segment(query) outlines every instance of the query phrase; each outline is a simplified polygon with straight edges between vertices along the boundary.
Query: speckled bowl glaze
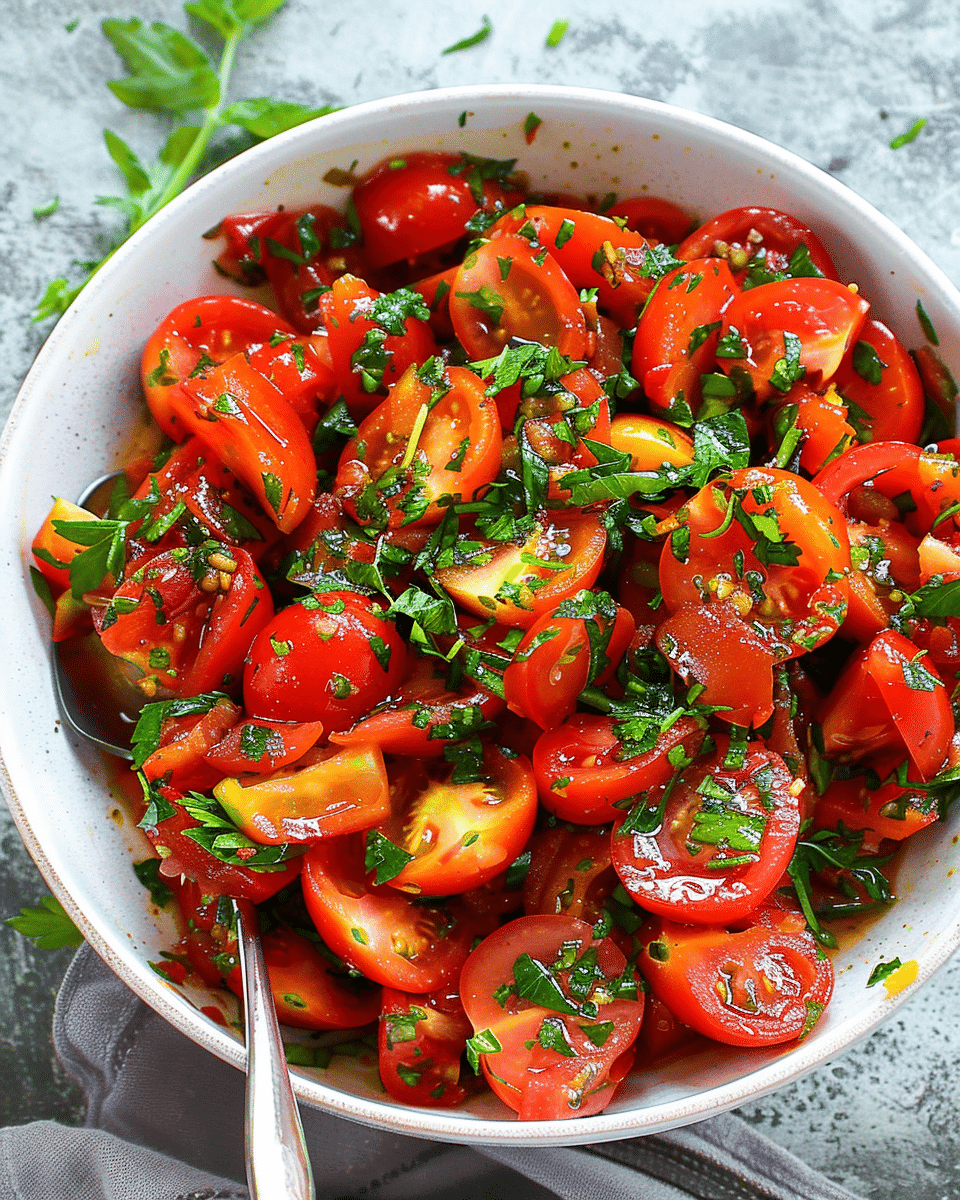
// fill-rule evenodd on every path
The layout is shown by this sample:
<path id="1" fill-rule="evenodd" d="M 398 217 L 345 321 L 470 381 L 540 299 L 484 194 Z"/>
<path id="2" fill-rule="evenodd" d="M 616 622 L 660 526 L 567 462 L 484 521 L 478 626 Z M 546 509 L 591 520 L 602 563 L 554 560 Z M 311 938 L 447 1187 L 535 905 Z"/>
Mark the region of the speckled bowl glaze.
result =
<path id="1" fill-rule="evenodd" d="M 200 236 L 229 212 L 313 202 L 342 206 L 346 194 L 322 180 L 333 167 L 365 169 L 384 157 L 420 148 L 517 159 L 533 187 L 592 195 L 649 193 L 678 201 L 703 219 L 737 204 L 763 204 L 790 211 L 816 229 L 846 280 L 854 281 L 908 347 L 922 343 L 914 309 L 919 298 L 940 334 L 940 353 L 955 372 L 960 364 L 960 296 L 938 269 L 889 221 L 850 191 L 799 158 L 736 128 L 696 114 L 629 96 L 562 87 L 490 86 L 425 92 L 361 105 L 312 122 L 244 153 L 201 180 L 154 218 L 99 272 L 53 331 L 22 388 L 3 437 L 0 464 L 0 584 L 0 641 L 7 661 L 0 716 L 3 788 L 20 832 L 46 880 L 94 948 L 133 990 L 177 1028 L 221 1058 L 242 1068 L 245 1054 L 239 1035 L 200 1010 L 213 1007 L 235 1016 L 220 993 L 177 990 L 148 966 L 178 935 L 171 915 L 156 911 L 131 869 L 131 859 L 145 857 L 149 847 L 111 788 L 111 767 L 71 737 L 60 724 L 50 680 L 49 621 L 28 580 L 29 543 L 56 494 L 74 498 L 86 482 L 116 465 L 143 420 L 137 373 L 141 347 L 149 331 L 177 302 L 230 287 L 211 267 L 212 246 Z M 848 942 L 836 956 L 837 986 L 833 1002 L 810 1036 L 796 1047 L 749 1051 L 717 1046 L 630 1077 L 603 1115 L 561 1122 L 519 1123 L 490 1095 L 451 1112 L 403 1107 L 385 1099 L 374 1070 L 337 1057 L 330 1068 L 295 1073 L 296 1092 L 307 1103 L 369 1125 L 446 1141 L 541 1145 L 617 1139 L 694 1122 L 769 1092 L 838 1054 L 890 1016 L 954 952 L 960 938 L 960 850 L 956 817 L 912 838 L 898 876 L 899 902 Z M 901 990 L 865 986 L 873 966 L 897 956 L 916 976 Z M 531 111 L 543 119 L 532 145 L 525 143 L 524 120 Z"/>

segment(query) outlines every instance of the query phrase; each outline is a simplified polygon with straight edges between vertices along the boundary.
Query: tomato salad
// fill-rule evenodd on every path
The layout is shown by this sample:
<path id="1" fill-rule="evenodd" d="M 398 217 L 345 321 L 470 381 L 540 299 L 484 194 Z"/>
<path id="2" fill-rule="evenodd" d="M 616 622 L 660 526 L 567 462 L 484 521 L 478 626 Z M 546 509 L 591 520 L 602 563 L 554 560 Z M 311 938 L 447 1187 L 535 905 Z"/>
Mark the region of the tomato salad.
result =
<path id="1" fill-rule="evenodd" d="M 768 207 L 740 207 L 699 225 L 667 200 L 587 201 L 529 194 L 513 162 L 415 152 L 354 177 L 345 213 L 323 206 L 227 216 L 218 230 L 222 271 L 272 291 L 272 307 L 230 294 L 183 302 L 147 338 L 143 390 L 164 442 L 156 459 L 128 463 L 105 513 L 58 500 L 32 546 L 59 640 L 91 636 L 122 663 L 146 702 L 132 741 L 144 829 L 157 857 L 137 866 L 161 902 L 171 893 L 185 916 L 185 938 L 158 969 L 238 989 L 236 944 L 223 896 L 258 903 L 276 1006 L 285 1024 L 330 1037 L 292 1050 L 298 1063 L 376 1047 L 383 1086 L 395 1101 L 426 1106 L 457 1105 L 485 1083 L 523 1120 L 598 1114 L 626 1074 L 700 1036 L 738 1047 L 789 1044 L 808 1033 L 832 995 L 830 919 L 873 910 L 893 900 L 890 861 L 900 841 L 942 816 L 960 773 L 952 700 L 960 667 L 960 446 L 935 405 L 950 374 L 929 348 L 911 356 L 805 223 Z"/>

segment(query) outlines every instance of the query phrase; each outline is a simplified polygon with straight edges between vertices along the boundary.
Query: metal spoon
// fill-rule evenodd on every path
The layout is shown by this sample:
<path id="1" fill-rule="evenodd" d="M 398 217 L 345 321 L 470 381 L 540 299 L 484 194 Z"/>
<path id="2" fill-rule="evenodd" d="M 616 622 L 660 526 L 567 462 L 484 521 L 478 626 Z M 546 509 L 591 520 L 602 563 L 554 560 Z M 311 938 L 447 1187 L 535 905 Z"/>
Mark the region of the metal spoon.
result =
<path id="1" fill-rule="evenodd" d="M 245 1117 L 246 1176 L 252 1200 L 314 1200 L 315 1189 L 300 1116 L 288 1071 L 262 947 L 257 912 L 250 902 L 233 900 L 243 982 L 247 1055 Z M 145 699 L 118 668 L 116 660 L 104 650 L 96 633 L 81 640 L 55 643 L 52 664 L 55 691 L 63 717 L 76 733 L 103 751 L 124 759 L 131 759 L 130 735 Z M 94 482 L 77 501 L 81 507 L 89 506 L 95 493 L 113 482 L 115 474 Z"/>

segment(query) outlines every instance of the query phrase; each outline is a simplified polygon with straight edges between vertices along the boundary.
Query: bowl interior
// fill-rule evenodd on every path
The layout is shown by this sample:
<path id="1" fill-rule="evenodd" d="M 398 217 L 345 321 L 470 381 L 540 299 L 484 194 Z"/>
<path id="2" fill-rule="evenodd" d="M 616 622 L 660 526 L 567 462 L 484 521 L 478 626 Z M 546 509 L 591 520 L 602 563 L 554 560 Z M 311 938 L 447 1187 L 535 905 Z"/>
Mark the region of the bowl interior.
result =
<path id="1" fill-rule="evenodd" d="M 147 965 L 177 938 L 171 916 L 155 910 L 130 865 L 151 851 L 111 786 L 113 767 L 79 745 L 60 723 L 50 682 L 48 619 L 26 580 L 30 541 L 56 495 L 74 498 L 88 481 L 121 462 L 143 424 L 138 372 L 140 350 L 148 333 L 174 305 L 194 295 L 233 289 L 210 265 L 215 249 L 201 236 L 229 212 L 321 202 L 342 208 L 347 193 L 323 179 L 332 168 L 363 170 L 386 156 L 414 149 L 458 150 L 517 161 L 533 187 L 592 195 L 649 193 L 677 201 L 703 219 L 737 204 L 763 204 L 787 210 L 813 226 L 836 260 L 843 279 L 854 282 L 908 347 L 922 344 L 914 307 L 919 297 L 940 335 L 940 353 L 949 364 L 960 364 L 960 298 L 931 262 L 875 210 L 808 164 L 737 129 L 647 100 L 575 89 L 503 86 L 439 91 L 358 106 L 292 131 L 240 156 L 201 181 L 156 217 L 98 274 L 52 333 L 25 383 L 4 435 L 0 468 L 0 573 L 7 601 L 0 612 L 0 638 L 9 662 L 0 708 L 3 786 L 18 827 L 44 876 L 94 947 L 137 994 L 185 1033 L 227 1061 L 243 1064 L 240 1036 L 198 1011 L 213 1003 L 234 1017 L 220 994 L 180 992 Z M 779 1086 L 832 1056 L 875 1027 L 917 984 L 891 997 L 884 988 L 865 989 L 870 970 L 881 960 L 916 961 L 918 984 L 944 962 L 960 940 L 960 851 L 952 822 L 912 838 L 898 876 L 899 904 L 871 925 L 850 934 L 835 960 L 838 982 L 833 1002 L 810 1036 L 791 1051 L 708 1049 L 630 1077 L 606 1112 L 595 1118 L 539 1124 L 519 1124 L 490 1096 L 451 1112 L 404 1108 L 386 1101 L 373 1067 L 358 1070 L 353 1060 L 335 1058 L 330 1069 L 297 1072 L 295 1089 L 303 1100 L 359 1121 L 442 1140 L 540 1144 L 597 1141 L 681 1125 L 726 1109 Z M 522 125 L 531 111 L 544 121 L 528 147 Z"/>

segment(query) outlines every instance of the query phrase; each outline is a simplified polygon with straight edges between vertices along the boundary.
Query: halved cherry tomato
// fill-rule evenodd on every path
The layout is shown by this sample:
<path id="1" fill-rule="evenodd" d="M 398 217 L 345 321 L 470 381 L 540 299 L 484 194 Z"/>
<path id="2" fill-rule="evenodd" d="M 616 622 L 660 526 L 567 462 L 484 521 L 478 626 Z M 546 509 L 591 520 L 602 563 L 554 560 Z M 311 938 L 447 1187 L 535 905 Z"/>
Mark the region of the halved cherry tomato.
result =
<path id="1" fill-rule="evenodd" d="M 268 845 L 311 842 L 318 839 L 366 830 L 389 814 L 389 794 L 386 769 L 382 755 L 376 746 L 357 745 L 338 751 L 334 748 L 318 751 L 314 762 L 280 771 L 268 779 L 245 784 L 236 778 L 224 778 L 213 788 L 214 794 L 235 824 L 252 840 Z"/>
<path id="2" fill-rule="evenodd" d="M 914 442 L 919 438 L 924 416 L 924 390 L 919 374 L 909 354 L 889 328 L 875 318 L 868 317 L 861 328 L 857 342 L 851 346 L 834 375 L 836 387 L 847 402 L 856 405 L 855 418 L 862 430 L 860 441 L 879 441 L 894 440 Z"/>
<path id="3" fill-rule="evenodd" d="M 631 471 L 657 471 L 665 461 L 676 466 L 685 466 L 693 461 L 693 441 L 679 426 L 659 418 L 638 413 L 619 413 L 611 420 L 610 443 L 618 451 L 631 454 Z"/>
<path id="4" fill-rule="evenodd" d="M 89 522 L 98 520 L 96 515 L 67 500 L 55 498 L 53 505 L 33 540 L 31 550 L 36 566 L 50 585 L 53 599 L 70 589 L 70 561 L 86 547 L 74 542 L 57 529 L 55 522 Z"/>
<path id="5" fill-rule="evenodd" d="M 579 713 L 541 735 L 534 748 L 533 761 L 541 803 L 558 817 L 579 824 L 599 824 L 621 818 L 624 812 L 623 803 L 650 787 L 666 782 L 675 771 L 669 756 L 680 746 L 688 756 L 695 753 L 703 739 L 704 731 L 693 718 L 682 717 L 658 736 L 655 745 L 644 753 L 631 753 L 618 736 L 618 723 L 614 718 L 597 714 Z"/>
<path id="6" fill-rule="evenodd" d="M 742 918 L 758 907 L 778 884 L 792 856 L 800 826 L 799 806 L 792 774 L 780 757 L 760 743 L 749 743 L 745 750 L 731 749 L 728 737 L 717 737 L 717 749 L 709 758 L 697 760 L 670 782 L 648 792 L 646 805 L 613 829 L 612 862 L 628 893 L 645 909 L 687 924 L 722 924 Z"/>
<path id="7" fill-rule="evenodd" d="M 303 893 L 310 915 L 324 941 L 340 958 L 375 982 L 409 992 L 430 992 L 455 981 L 473 943 L 474 931 L 462 910 L 435 902 L 417 902 L 396 889 L 366 882 L 365 838 L 360 833 L 318 841 L 303 858 Z"/>
<path id="8" fill-rule="evenodd" d="M 199 547 L 175 549 L 149 559 L 118 587 L 107 607 L 96 616 L 102 642 L 108 651 L 130 663 L 139 673 L 146 696 L 155 695 L 158 688 L 170 694 L 194 695 L 229 686 L 240 677 L 247 648 L 273 618 L 273 602 L 265 582 L 246 550 L 204 542 Z"/>
<path id="9" fill-rule="evenodd" d="M 544 514 L 524 544 L 471 540 L 471 547 L 461 563 L 435 570 L 434 577 L 465 611 L 484 618 L 492 617 L 505 626 L 528 628 L 543 613 L 580 590 L 592 586 L 600 572 L 606 547 L 606 532 L 599 519 L 591 513 Z"/>
<path id="10" fill-rule="evenodd" d="M 185 429 L 203 439 L 211 447 L 216 457 L 240 477 L 283 533 L 291 531 L 310 508 L 316 489 L 316 472 L 312 450 L 304 426 L 279 389 L 252 367 L 242 352 L 172 390 L 168 401 Z"/>
<path id="11" fill-rule="evenodd" d="M 523 907 L 526 915 L 549 914 L 564 915 L 595 924 L 600 920 L 605 902 L 618 882 L 611 860 L 610 835 L 608 826 L 572 830 L 561 824 L 537 831 L 529 841 L 530 863 L 523 887 Z"/>
<path id="12" fill-rule="evenodd" d="M 923 782 L 932 778 L 943 765 L 955 728 L 949 693 L 932 664 L 904 635 L 890 628 L 877 635 L 870 644 L 857 652 L 849 661 L 819 711 L 825 753 L 842 761 L 856 761 L 885 750 L 899 750 L 913 762 Z"/>
<path id="13" fill-rule="evenodd" d="M 329 959 L 322 954 L 316 944 L 287 926 L 278 926 L 262 934 L 261 940 L 275 1006 L 280 1023 L 296 1028 L 315 1030 L 352 1029 L 367 1025 L 378 1018 L 381 1005 L 381 989 L 336 969 Z"/>
<path id="14" fill-rule="evenodd" d="M 327 332 L 331 362 L 341 393 L 353 414 L 369 413 L 412 365 L 420 366 L 437 353 L 437 346 L 427 321 L 428 311 L 419 296 L 412 292 L 394 293 L 385 300 L 366 282 L 352 275 L 341 275 L 320 298 L 320 306 Z"/>
<path id="15" fill-rule="evenodd" d="M 575 1118 L 604 1110 L 633 1057 L 632 1048 L 643 1016 L 643 994 L 636 991 L 633 969 L 610 939 L 595 939 L 591 926 L 572 917 L 547 915 L 519 917 L 488 936 L 470 956 L 461 973 L 461 998 L 474 1029 L 492 1047 L 479 1055 L 484 1074 L 492 1089 L 524 1120 Z"/>
<path id="16" fill-rule="evenodd" d="M 182 875 L 194 880 L 205 894 L 222 895 L 257 903 L 264 901 L 291 884 L 301 872 L 302 859 L 298 851 L 292 856 L 283 851 L 267 871 L 239 863 L 226 863 L 211 853 L 190 836 L 190 831 L 200 827 L 200 822 L 189 815 L 180 802 L 182 795 L 172 787 L 160 785 L 157 791 L 174 810 L 172 814 L 159 820 L 156 825 L 143 828 L 161 859 L 159 873 L 167 878 L 177 878 Z"/>
<path id="17" fill-rule="evenodd" d="M 699 258 L 667 274 L 658 284 L 639 321 L 632 354 L 632 373 L 641 384 L 647 397 L 657 410 L 669 411 L 685 402 L 695 414 L 698 410 L 702 396 L 701 376 L 709 371 L 714 362 L 723 315 L 738 294 L 739 288 L 726 262 L 719 258 Z"/>
<path id="18" fill-rule="evenodd" d="M 254 717 L 237 722 L 205 756 L 206 761 L 223 775 L 262 775 L 272 772 L 298 760 L 315 744 L 323 733 L 322 722 L 284 723 Z"/>
<path id="19" fill-rule="evenodd" d="M 198 702 L 198 711 L 191 715 L 165 716 L 161 724 L 158 747 L 141 763 L 144 776 L 150 783 L 159 780 L 183 793 L 189 790 L 204 791 L 213 786 L 221 778 L 218 769 L 206 761 L 206 756 L 236 725 L 242 710 L 225 696 L 213 695 L 206 697 L 206 709 Z"/>
<path id="20" fill-rule="evenodd" d="M 872 790 L 867 787 L 865 775 L 843 779 L 834 779 L 820 798 L 815 809 L 815 828 L 835 830 L 842 824 L 848 830 L 863 831 L 866 849 L 876 849 L 883 838 L 901 841 L 939 819 L 939 808 L 932 794 L 888 783 Z"/>
<path id="21" fill-rule="evenodd" d="M 686 1025 L 710 1038 L 734 1046 L 779 1045 L 807 1035 L 832 995 L 834 976 L 830 960 L 808 931 L 787 932 L 758 924 L 736 933 L 720 927 L 700 928 L 661 920 L 653 923 L 643 934 L 642 969 L 655 995 Z"/>
<path id="22" fill-rule="evenodd" d="M 832 259 L 820 240 L 808 226 L 791 215 L 768 207 L 750 206 L 727 210 L 701 225 L 679 245 L 676 252 L 678 257 L 687 261 L 722 251 L 727 256 L 734 270 L 740 270 L 761 254 L 766 269 L 776 271 L 789 269 L 791 256 L 802 247 L 806 249 L 813 267 L 826 277 L 836 280 L 838 276 Z"/>
<path id="23" fill-rule="evenodd" d="M 624 219 L 627 228 L 639 234 L 649 241 L 673 246 L 680 242 L 693 226 L 694 220 L 687 211 L 670 201 L 661 198 L 644 196 L 631 198 L 617 202 L 605 210 L 605 216 Z"/>
<path id="24" fill-rule="evenodd" d="M 535 621 L 517 647 L 513 659 L 503 674 L 504 694 L 508 707 L 519 715 L 532 719 L 545 729 L 553 728 L 573 712 L 580 692 L 590 683 L 596 681 L 602 685 L 613 671 L 633 638 L 636 624 L 628 611 L 608 598 L 598 597 L 591 593 L 582 593 L 564 602 Z"/>
<path id="25" fill-rule="evenodd" d="M 431 383 L 427 384 L 412 365 L 392 388 L 388 397 L 364 419 L 341 455 L 334 488 L 346 508 L 362 524 L 375 523 L 408 526 L 438 523 L 444 512 L 437 502 L 444 495 L 457 495 L 468 501 L 493 480 L 500 468 L 502 438 L 496 401 L 485 395 L 483 383 L 474 373 L 462 367 L 448 367 Z"/>
<path id="26" fill-rule="evenodd" d="M 478 888 L 505 870 L 521 852 L 532 831 L 537 815 L 537 794 L 530 762 L 521 756 L 507 756 L 497 746 L 487 744 L 476 772 L 434 759 L 422 761 L 404 760 L 390 768 L 390 812 L 377 825 L 377 832 L 410 858 L 388 879 L 392 887 L 417 895 L 447 896 Z"/>
<path id="27" fill-rule="evenodd" d="M 650 272 L 646 270 L 647 246 L 645 239 L 608 217 L 568 207 L 526 204 L 521 208 L 507 214 L 486 232 L 493 241 L 502 235 L 519 234 L 526 238 L 532 234 L 541 249 L 546 249 L 576 290 L 596 288 L 598 309 L 614 318 L 622 329 L 633 328 L 639 312 L 654 286 Z"/>
<path id="28" fill-rule="evenodd" d="M 472 1029 L 456 992 L 444 988 L 426 995 L 413 995 L 390 988 L 384 988 L 379 1031 L 379 1069 L 381 1079 L 390 1097 L 402 1103 L 426 1107 L 452 1107 L 461 1103 L 470 1093 L 460 1080 L 462 1056 Z"/>
<path id="29" fill-rule="evenodd" d="M 802 377 L 814 386 L 829 383 L 858 336 L 870 305 L 856 292 L 830 278 L 800 277 L 766 283 L 741 293 L 724 309 L 720 336 L 726 339 L 739 337 L 745 356 L 735 360 L 737 367 L 750 375 L 756 400 L 763 401 L 776 394 L 787 392 L 795 379 Z"/>
<path id="30" fill-rule="evenodd" d="M 495 358 L 512 338 L 556 348 L 560 353 L 575 360 L 584 358 L 587 350 L 587 330 L 578 292 L 550 254 L 535 254 L 527 240 L 509 233 L 486 242 L 470 253 L 455 276 L 449 298 L 450 314 L 456 336 L 473 360 Z"/>
<path id="31" fill-rule="evenodd" d="M 330 742 L 347 746 L 362 742 L 374 743 L 386 754 L 427 758 L 443 756 L 445 748 L 466 729 L 496 717 L 505 707 L 504 699 L 470 679 L 456 692 L 447 689 L 446 673 L 436 674 L 436 660 L 417 659 L 411 674 L 387 699 L 373 709 L 348 730 L 330 734 Z"/>
<path id="32" fill-rule="evenodd" d="M 276 333 L 291 339 L 296 337 L 296 331 L 273 311 L 249 299 L 226 295 L 206 295 L 184 302 L 172 310 L 151 335 L 144 349 L 141 362 L 142 383 L 148 405 L 159 426 L 176 441 L 182 441 L 189 431 L 172 401 L 175 389 L 195 372 L 226 361 L 253 343 L 269 343 Z"/>
<path id="33" fill-rule="evenodd" d="M 380 267 L 406 259 L 413 259 L 465 236 L 467 221 L 482 207 L 490 208 L 504 200 L 504 191 L 497 182 L 483 179 L 467 159 L 459 155 L 415 151 L 381 162 L 366 173 L 353 188 L 353 201 L 362 231 L 366 256 L 373 267 Z"/>
<path id="34" fill-rule="evenodd" d="M 283 610 L 252 640 L 243 679 L 244 703 L 249 715 L 275 720 L 320 721 L 329 732 L 349 728 L 365 713 L 391 693 L 405 675 L 406 649 L 393 624 L 383 618 L 381 604 L 353 591 L 317 593 Z"/>

